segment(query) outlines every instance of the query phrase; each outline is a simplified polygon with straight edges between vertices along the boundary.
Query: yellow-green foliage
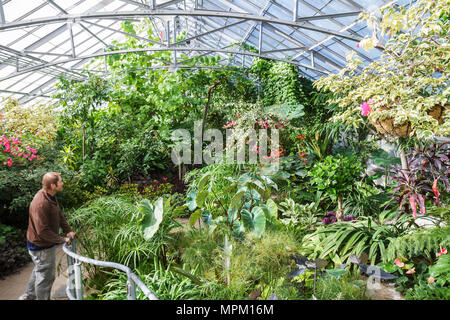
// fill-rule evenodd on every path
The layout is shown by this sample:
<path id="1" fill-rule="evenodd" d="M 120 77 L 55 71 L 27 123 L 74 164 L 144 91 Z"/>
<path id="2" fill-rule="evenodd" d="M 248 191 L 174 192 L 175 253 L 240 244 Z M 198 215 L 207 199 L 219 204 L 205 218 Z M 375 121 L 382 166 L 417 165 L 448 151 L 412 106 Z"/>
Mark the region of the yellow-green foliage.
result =
<path id="1" fill-rule="evenodd" d="M 254 238 L 249 234 L 243 242 L 234 241 L 230 264 L 230 268 L 231 282 L 250 283 L 262 283 L 269 284 L 275 279 L 282 277 L 289 273 L 293 255 L 297 253 L 300 245 L 295 239 L 294 235 L 281 231 L 268 231 L 260 238 Z M 216 265 L 223 262 L 223 255 L 215 257 Z"/>
<path id="2" fill-rule="evenodd" d="M 213 264 L 214 262 L 214 256 L 220 253 L 219 245 L 224 240 L 216 233 L 208 233 L 208 229 L 202 229 L 198 230 L 194 229 L 187 232 L 178 244 L 182 261 L 188 265 L 192 269 L 197 269 L 200 274 L 204 277 L 211 279 L 215 277 Z"/>
<path id="3" fill-rule="evenodd" d="M 450 110 L 448 106 L 449 86 L 448 88 L 449 74 L 448 62 L 450 57 L 449 45 L 450 33 L 448 18 L 450 0 L 421 0 L 406 9 L 391 6 L 385 10 L 379 24 L 375 15 L 364 15 L 373 32 L 372 37 L 362 39 L 360 46 L 368 51 L 376 45 L 384 49 L 381 57 L 359 71 L 357 67 L 362 67 L 362 62 L 353 50 L 347 55 L 348 65 L 339 72 L 319 79 L 315 82 L 316 88 L 329 90 L 335 94 L 335 98 L 329 103 L 335 103 L 339 109 L 333 119 L 357 127 L 367 123 L 366 117 L 361 117 L 361 104 L 365 101 L 371 103 L 370 119 L 376 120 L 393 119 L 396 125 L 410 123 L 414 134 L 420 138 L 434 134 L 447 136 L 450 132 Z M 440 123 L 427 113 L 436 105 L 447 106 L 444 115 L 444 121 Z M 388 39 L 384 45 L 379 41 Z M 390 110 L 382 110 L 385 106 Z"/>
<path id="4" fill-rule="evenodd" d="M 300 245 L 295 239 L 294 235 L 281 231 L 267 231 L 260 239 L 249 236 L 243 241 L 233 239 L 232 244 L 233 247 L 230 262 L 230 271 L 231 281 L 229 287 L 240 288 L 240 292 L 246 292 L 247 289 L 253 288 L 256 283 L 263 284 L 270 284 L 276 279 L 283 277 L 291 271 L 292 256 L 297 253 Z M 199 277 L 224 284 L 225 280 L 223 245 L 223 236 L 217 233 L 209 234 L 206 229 L 202 231 L 192 231 L 186 234 L 183 240 L 179 243 L 180 247 L 182 262 L 187 264 L 192 269 L 197 269 Z"/>
<path id="5" fill-rule="evenodd" d="M 51 106 L 43 104 L 39 104 L 27 107 L 21 106 L 17 100 L 9 97 L 0 108 L 1 113 L 5 116 L 2 122 L 2 128 L 7 132 L 21 132 L 32 135 L 37 135 L 42 139 L 52 140 L 56 136 L 57 126 L 57 119 L 54 110 L 52 110 Z"/>

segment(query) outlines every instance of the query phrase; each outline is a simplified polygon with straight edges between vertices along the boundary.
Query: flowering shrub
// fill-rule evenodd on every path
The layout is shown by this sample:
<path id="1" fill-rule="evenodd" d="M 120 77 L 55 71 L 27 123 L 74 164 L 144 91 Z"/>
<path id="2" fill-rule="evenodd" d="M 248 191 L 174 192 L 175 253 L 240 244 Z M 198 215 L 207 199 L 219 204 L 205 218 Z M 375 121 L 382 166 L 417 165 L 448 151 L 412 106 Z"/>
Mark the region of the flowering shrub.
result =
<path id="1" fill-rule="evenodd" d="M 11 167 L 15 163 L 19 164 L 27 161 L 31 162 L 35 159 L 37 160 L 41 157 L 37 154 L 37 150 L 27 145 L 24 147 L 25 143 L 17 137 L 22 137 L 22 134 L 19 133 L 16 137 L 3 134 L 0 137 L 0 145 L 2 153 L 0 153 L 0 162 L 5 166 Z"/>
<path id="2" fill-rule="evenodd" d="M 447 256 L 447 248 L 441 248 L 436 254 L 437 261 L 425 263 L 421 259 L 417 260 L 412 259 L 410 260 L 402 256 L 398 256 L 394 261 L 388 261 L 377 265 L 392 273 L 396 273 L 400 275 L 395 281 L 397 291 L 402 291 L 405 295 L 406 299 L 422 300 L 429 299 L 450 299 L 449 283 L 450 261 L 450 256 Z"/>
<path id="3" fill-rule="evenodd" d="M 18 101 L 13 99 L 8 99 L 1 108 L 0 121 L 0 166 L 7 167 L 25 165 L 31 162 L 39 160 L 41 157 L 38 153 L 42 146 L 55 137 L 57 126 L 55 123 L 55 118 L 49 106 L 43 105 L 36 105 L 29 109 L 19 105 Z"/>

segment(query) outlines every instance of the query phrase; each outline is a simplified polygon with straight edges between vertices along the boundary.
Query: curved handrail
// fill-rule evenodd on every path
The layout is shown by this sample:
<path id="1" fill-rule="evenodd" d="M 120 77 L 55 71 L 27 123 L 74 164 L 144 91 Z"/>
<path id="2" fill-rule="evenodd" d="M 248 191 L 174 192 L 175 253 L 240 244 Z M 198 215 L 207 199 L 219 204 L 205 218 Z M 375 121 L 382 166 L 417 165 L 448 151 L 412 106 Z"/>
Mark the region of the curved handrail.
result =
<path id="1" fill-rule="evenodd" d="M 134 274 L 130 268 L 124 265 L 118 263 L 102 261 L 97 260 L 82 256 L 72 251 L 72 245 L 68 245 L 65 243 L 62 248 L 65 253 L 69 256 L 73 258 L 77 261 L 80 261 L 86 263 L 104 267 L 109 267 L 118 269 L 126 273 L 129 279 L 141 289 L 145 296 L 151 300 L 159 300 L 142 281 L 138 276 Z M 71 300 L 75 299 L 67 288 L 68 295 Z M 74 242 L 74 240 L 71 241 Z"/>

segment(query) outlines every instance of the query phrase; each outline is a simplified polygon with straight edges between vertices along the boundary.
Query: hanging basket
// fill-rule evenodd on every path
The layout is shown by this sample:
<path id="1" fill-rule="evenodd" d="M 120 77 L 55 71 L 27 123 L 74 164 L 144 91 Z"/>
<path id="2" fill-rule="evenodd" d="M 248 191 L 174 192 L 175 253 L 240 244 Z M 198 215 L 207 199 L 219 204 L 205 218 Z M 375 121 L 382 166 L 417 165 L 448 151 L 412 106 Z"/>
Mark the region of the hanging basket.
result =
<path id="1" fill-rule="evenodd" d="M 375 120 L 369 115 L 368 119 L 378 132 L 389 135 L 393 136 L 402 137 L 408 137 L 412 131 L 411 122 L 407 121 L 401 124 L 394 125 L 394 118 L 387 118 L 383 120 Z M 439 125 L 443 123 L 445 110 L 449 108 L 448 104 L 445 105 L 435 105 L 427 114 L 431 116 L 438 121 Z M 386 107 L 381 107 L 380 110 L 383 111 L 390 109 Z"/>

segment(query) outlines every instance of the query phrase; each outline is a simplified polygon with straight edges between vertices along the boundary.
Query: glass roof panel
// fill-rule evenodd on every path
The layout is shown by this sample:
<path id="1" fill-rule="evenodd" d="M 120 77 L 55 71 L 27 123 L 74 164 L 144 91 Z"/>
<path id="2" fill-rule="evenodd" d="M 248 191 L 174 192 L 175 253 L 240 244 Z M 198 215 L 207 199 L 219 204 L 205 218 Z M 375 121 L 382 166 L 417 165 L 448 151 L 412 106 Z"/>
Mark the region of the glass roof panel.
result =
<path id="1" fill-rule="evenodd" d="M 103 6 L 108 4 L 112 2 L 112 0 L 106 1 L 105 0 L 101 1 L 90 0 L 86 0 L 79 4 L 78 4 L 70 10 L 71 15 L 72 14 L 77 14 L 86 13 L 90 11 L 100 11 Z M 98 6 L 98 10 L 92 10 L 97 6 Z M 66 2 L 68 1 L 63 1 Z M 70 1 L 73 2 L 75 1 Z"/>
<path id="2" fill-rule="evenodd" d="M 326 33 L 326 29 L 358 38 L 372 34 L 364 23 L 356 23 L 360 10 L 373 10 L 389 1 L 387 0 L 298 0 L 297 15 L 298 19 L 297 26 L 292 26 L 295 0 L 156 0 L 160 10 L 190 10 L 185 14 L 179 15 L 179 25 L 183 30 L 187 30 L 187 38 L 191 38 L 190 43 L 182 46 L 224 48 L 239 51 L 239 47 L 230 45 L 244 41 L 257 49 L 260 41 L 260 17 L 266 18 L 262 31 L 262 55 L 278 59 L 292 59 L 296 62 L 311 66 L 311 50 L 315 52 L 314 67 L 334 72 L 338 71 L 345 63 L 346 53 L 350 50 L 355 50 L 366 64 L 379 57 L 381 52 L 377 50 L 366 52 L 361 48 L 356 48 L 357 42 L 335 34 Z M 39 25 L 34 25 L 32 19 L 49 19 L 53 16 L 76 15 L 99 13 L 107 14 L 146 10 L 151 7 L 153 1 L 133 0 L 53 0 L 49 2 L 45 0 L 28 0 L 26 8 L 20 0 L 2 0 L 7 24 L 0 25 L 0 95 L 4 96 L 7 87 L 28 91 L 41 91 L 39 87 L 47 85 L 61 73 L 71 77 L 79 77 L 79 73 L 70 71 L 71 66 L 80 71 L 90 60 L 80 58 L 99 53 L 114 39 L 119 41 L 125 37 L 122 33 L 116 32 L 121 30 L 120 24 L 125 18 L 140 22 L 142 17 L 106 17 L 102 19 L 91 19 L 77 20 L 72 26 L 73 41 L 77 57 L 72 60 L 72 42 L 69 29 L 64 21 L 56 23 L 52 21 Z M 170 25 L 171 41 L 173 36 L 173 15 L 150 16 L 156 35 L 162 33 L 165 44 L 167 21 Z M 185 56 L 206 55 L 221 55 L 224 65 L 229 62 L 229 54 L 212 52 L 190 51 L 184 52 Z M 47 62 L 60 62 L 60 65 L 45 67 L 30 73 L 21 74 L 25 68 L 42 64 Z M 233 64 L 249 66 L 253 58 L 236 55 L 232 60 Z M 324 74 L 317 71 L 301 68 L 301 72 L 306 76 L 315 79 Z M 211 10 L 211 15 L 197 16 L 193 10 L 197 3 L 199 10 Z M 18 19 L 23 19 L 24 26 L 8 30 L 9 25 Z M 104 70 L 100 60 L 90 64 L 90 68 Z M 397 0 L 401 4 L 409 4 L 410 0 Z M 25 49 L 32 52 L 25 55 L 19 52 Z M 22 79 L 34 79 L 33 87 L 28 81 Z M 19 65 L 19 74 L 16 69 L 16 59 Z M 283 20 L 281 24 L 269 20 Z M 307 21 L 301 18 L 314 17 Z M 183 53 L 176 54 L 179 60 Z M 231 16 L 240 15 L 241 19 Z M 322 15 L 328 15 L 322 18 L 316 18 Z M 52 85 L 45 90 L 52 90 Z M 25 96 L 24 101 L 31 98 Z"/>

